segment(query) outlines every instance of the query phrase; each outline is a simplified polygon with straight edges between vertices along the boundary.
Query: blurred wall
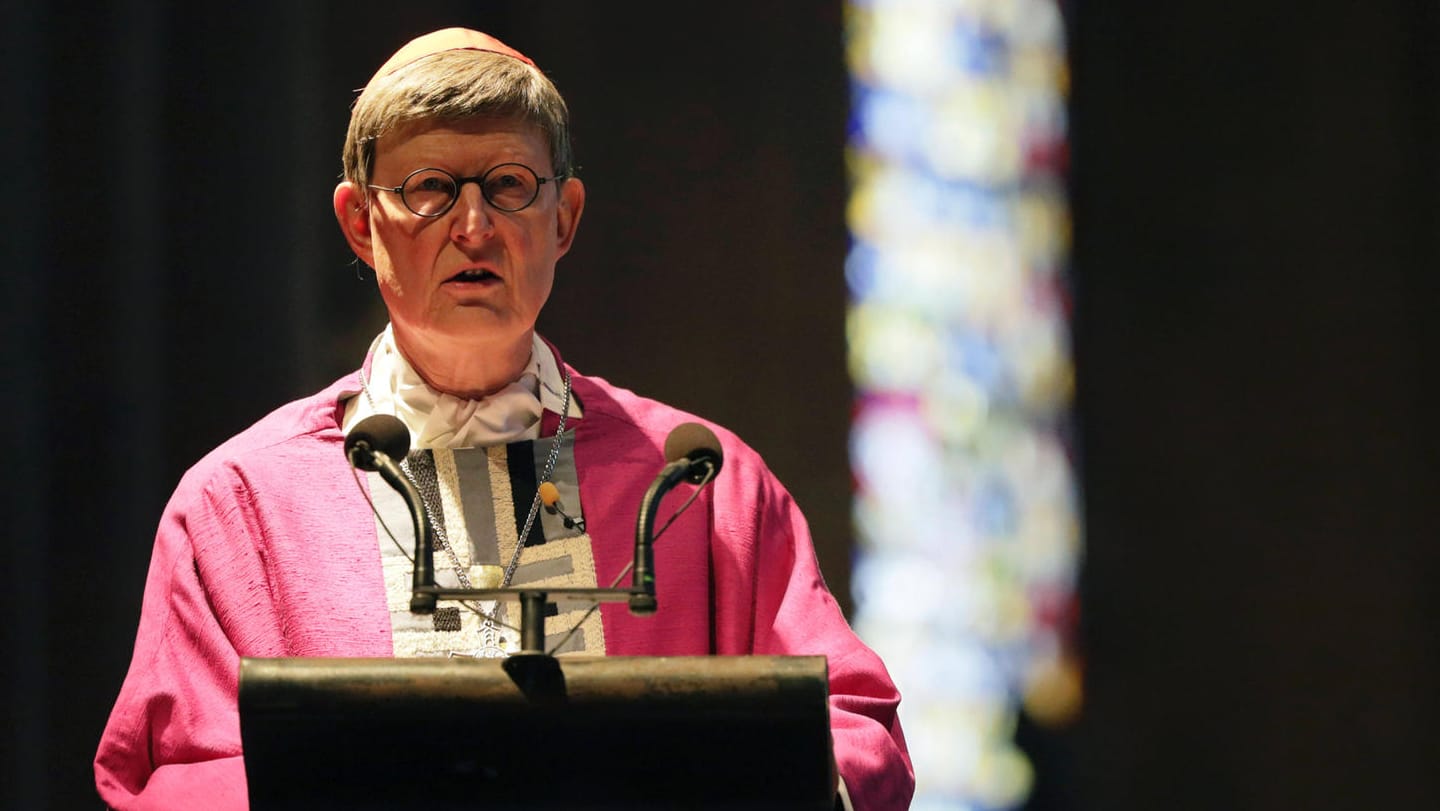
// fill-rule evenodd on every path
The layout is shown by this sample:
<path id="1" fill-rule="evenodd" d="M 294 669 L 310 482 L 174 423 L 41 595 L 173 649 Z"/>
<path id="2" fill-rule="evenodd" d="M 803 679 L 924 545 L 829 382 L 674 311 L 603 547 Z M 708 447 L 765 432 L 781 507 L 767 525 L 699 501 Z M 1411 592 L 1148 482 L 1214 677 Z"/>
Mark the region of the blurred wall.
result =
<path id="1" fill-rule="evenodd" d="M 1440 575 L 1436 404 L 1437 335 L 1437 114 L 1440 110 L 1440 23 L 1434 3 L 1312 3 L 1072 3 L 1074 213 L 1078 355 L 1088 542 L 1083 596 L 1089 703 L 1075 771 L 1090 809 L 1358 809 L 1438 807 L 1435 769 L 1440 640 L 1433 628 Z"/>

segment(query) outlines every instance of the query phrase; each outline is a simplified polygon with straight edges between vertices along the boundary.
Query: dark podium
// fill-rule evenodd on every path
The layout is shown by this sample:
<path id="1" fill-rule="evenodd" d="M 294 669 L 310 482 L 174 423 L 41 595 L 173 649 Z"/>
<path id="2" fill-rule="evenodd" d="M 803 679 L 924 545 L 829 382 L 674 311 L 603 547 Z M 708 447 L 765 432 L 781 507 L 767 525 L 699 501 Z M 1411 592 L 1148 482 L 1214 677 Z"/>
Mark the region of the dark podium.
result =
<path id="1" fill-rule="evenodd" d="M 505 659 L 242 659 L 240 674 L 240 709 L 244 754 L 252 809 L 432 809 L 833 809 L 836 776 L 831 751 L 825 657 L 821 656 L 567 657 L 522 654 Z"/>

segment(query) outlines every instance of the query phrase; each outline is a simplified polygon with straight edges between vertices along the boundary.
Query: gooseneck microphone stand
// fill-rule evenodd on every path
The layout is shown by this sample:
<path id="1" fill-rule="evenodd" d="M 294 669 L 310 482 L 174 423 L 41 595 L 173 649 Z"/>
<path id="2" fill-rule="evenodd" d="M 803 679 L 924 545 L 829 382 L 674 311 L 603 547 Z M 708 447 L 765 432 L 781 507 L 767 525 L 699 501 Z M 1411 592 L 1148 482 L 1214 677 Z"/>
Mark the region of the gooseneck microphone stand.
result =
<path id="1" fill-rule="evenodd" d="M 433 614 L 439 600 L 473 601 L 518 598 L 521 608 L 521 656 L 544 656 L 545 631 L 544 614 L 546 601 L 553 595 L 602 602 L 627 602 L 632 615 L 652 615 L 657 607 L 653 558 L 654 520 L 661 498 L 678 484 L 687 480 L 701 487 L 713 480 L 722 465 L 720 443 L 711 430 L 697 423 L 684 423 L 672 430 L 665 443 L 667 463 L 649 487 L 640 507 L 636 529 L 633 567 L 630 588 L 544 587 L 513 587 L 482 589 L 440 587 L 434 582 L 434 532 L 419 492 L 398 467 L 397 459 L 403 459 L 409 448 L 409 432 L 399 420 L 389 415 L 373 415 L 363 420 L 346 438 L 345 451 L 353 467 L 377 472 L 403 497 L 410 512 L 415 532 L 414 564 L 410 612 L 417 614 Z"/>

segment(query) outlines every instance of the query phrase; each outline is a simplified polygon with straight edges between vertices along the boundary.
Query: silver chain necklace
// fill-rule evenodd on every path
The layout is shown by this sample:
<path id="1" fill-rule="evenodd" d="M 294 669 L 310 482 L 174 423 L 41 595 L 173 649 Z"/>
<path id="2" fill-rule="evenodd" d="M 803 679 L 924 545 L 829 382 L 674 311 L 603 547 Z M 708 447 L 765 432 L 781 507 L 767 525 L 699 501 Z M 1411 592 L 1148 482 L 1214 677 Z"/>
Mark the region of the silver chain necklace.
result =
<path id="1" fill-rule="evenodd" d="M 505 569 L 498 588 L 506 588 L 511 584 L 526 542 L 532 530 L 541 502 L 538 485 L 550 481 L 562 447 L 572 393 L 571 374 L 561 365 L 560 370 L 563 377 L 563 398 L 556 430 L 525 521 L 510 560 Z M 481 651 L 494 651 L 498 655 L 509 655 L 497 646 L 496 618 L 478 607 L 466 605 L 483 618 L 486 626 L 482 629 L 482 639 L 486 641 Z M 467 589 L 474 588 L 453 547 L 448 540 L 448 536 L 442 533 L 438 539 L 447 553 L 461 587 Z M 358 374 L 361 388 L 372 413 L 380 413 L 370 391 L 366 364 L 362 364 Z M 428 522 L 434 527 L 433 512 L 428 498 L 422 498 L 422 504 Z M 407 479 L 421 491 L 407 464 L 403 461 L 400 466 Z M 374 353 L 384 333 L 374 338 L 366 359 L 373 361 Z"/>

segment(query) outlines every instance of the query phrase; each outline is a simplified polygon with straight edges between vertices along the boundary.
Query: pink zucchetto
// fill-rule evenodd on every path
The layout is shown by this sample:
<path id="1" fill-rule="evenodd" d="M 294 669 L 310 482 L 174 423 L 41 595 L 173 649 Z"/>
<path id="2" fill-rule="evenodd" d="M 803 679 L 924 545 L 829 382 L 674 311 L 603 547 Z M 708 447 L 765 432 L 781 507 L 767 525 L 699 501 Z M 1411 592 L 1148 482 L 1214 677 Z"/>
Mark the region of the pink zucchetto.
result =
<path id="1" fill-rule="evenodd" d="M 423 57 L 450 50 L 476 50 L 497 53 L 517 59 L 533 67 L 534 63 L 528 57 L 492 36 L 479 31 L 457 27 L 452 27 L 425 34 L 411 40 L 394 53 L 376 72 L 367 83 L 367 87 L 378 79 L 391 73 Z"/>

